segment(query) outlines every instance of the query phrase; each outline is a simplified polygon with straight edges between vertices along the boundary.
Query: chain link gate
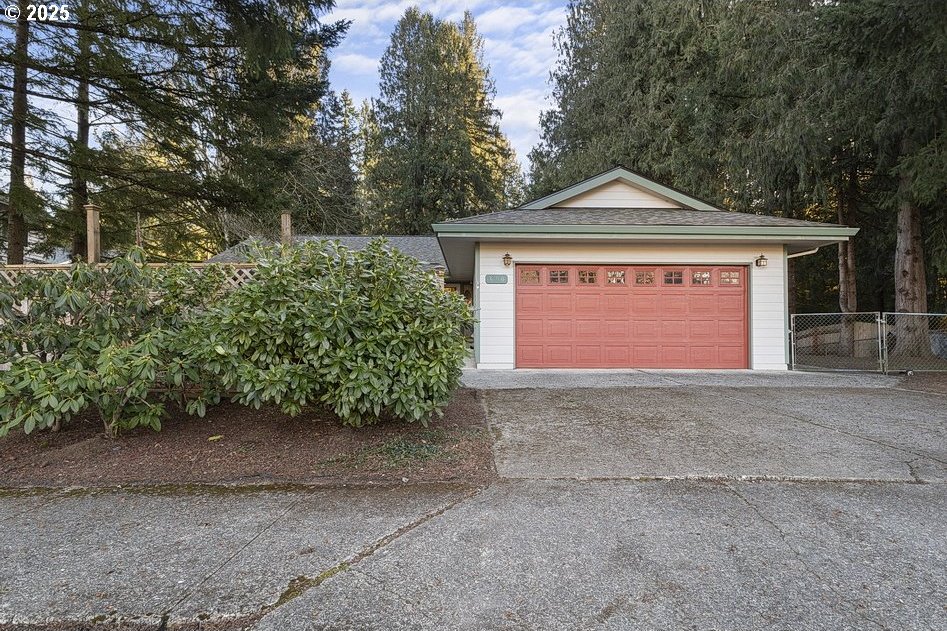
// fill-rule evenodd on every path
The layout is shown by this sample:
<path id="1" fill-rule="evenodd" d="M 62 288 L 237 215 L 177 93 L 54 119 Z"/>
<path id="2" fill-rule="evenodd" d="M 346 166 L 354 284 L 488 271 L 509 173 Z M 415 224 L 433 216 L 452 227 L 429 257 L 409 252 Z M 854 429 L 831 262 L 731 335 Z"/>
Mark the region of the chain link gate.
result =
<path id="1" fill-rule="evenodd" d="M 947 371 L 947 314 L 923 314 L 883 312 L 792 314 L 790 332 L 791 366 L 792 370 L 833 371 Z"/>
<path id="2" fill-rule="evenodd" d="M 791 367 L 795 370 L 838 371 L 883 371 L 883 352 L 881 344 L 882 335 L 880 313 L 875 312 L 843 313 L 792 314 L 791 319 Z"/>

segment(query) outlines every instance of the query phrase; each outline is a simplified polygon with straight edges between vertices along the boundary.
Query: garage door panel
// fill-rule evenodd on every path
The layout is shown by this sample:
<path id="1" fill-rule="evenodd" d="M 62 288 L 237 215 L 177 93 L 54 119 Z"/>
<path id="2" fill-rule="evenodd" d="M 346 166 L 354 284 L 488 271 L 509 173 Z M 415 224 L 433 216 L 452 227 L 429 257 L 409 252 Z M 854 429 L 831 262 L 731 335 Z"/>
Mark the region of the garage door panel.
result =
<path id="1" fill-rule="evenodd" d="M 660 337 L 660 322 L 657 320 L 641 320 L 632 322 L 634 333 L 634 341 L 653 341 Z"/>
<path id="2" fill-rule="evenodd" d="M 690 347 L 689 367 L 700 368 L 707 368 L 716 365 L 716 346 L 701 346 L 695 345 Z"/>
<path id="3" fill-rule="evenodd" d="M 745 346 L 718 346 L 718 360 L 720 367 L 731 368 L 741 368 L 745 367 L 745 357 L 746 353 Z"/>
<path id="4" fill-rule="evenodd" d="M 711 340 L 716 338 L 718 334 L 717 325 L 717 321 L 710 319 L 701 319 L 699 320 L 692 320 L 688 321 L 688 339 L 693 340 Z"/>
<path id="5" fill-rule="evenodd" d="M 590 283 L 588 273 L 582 276 L 577 272 L 591 267 L 555 265 L 556 270 L 566 271 L 570 284 L 551 284 L 549 274 L 517 275 L 516 304 L 517 366 L 529 367 L 746 368 L 747 361 L 746 286 L 719 285 L 719 268 L 684 265 L 683 285 L 664 285 L 662 268 L 625 266 L 602 266 Z M 625 284 L 608 284 L 604 269 L 624 270 Z M 693 278 L 710 279 L 709 284 L 693 284 Z M 636 284 L 639 275 L 649 284 Z"/>
<path id="6" fill-rule="evenodd" d="M 667 294 L 660 296 L 659 305 L 659 312 L 664 316 L 677 316 L 687 314 L 687 296 L 683 294 L 684 288 L 676 287 L 671 290 L 676 294 Z"/>
<path id="7" fill-rule="evenodd" d="M 543 314 L 543 297 L 541 294 L 529 293 L 518 293 L 516 303 L 517 314 L 525 315 L 534 314 Z"/>
<path id="8" fill-rule="evenodd" d="M 628 334 L 630 323 L 628 320 L 617 320 L 607 319 L 603 321 L 604 331 L 603 337 L 607 340 L 611 340 L 616 339 L 624 341 L 628 339 Z"/>
<path id="9" fill-rule="evenodd" d="M 586 341 L 592 340 L 598 342 L 602 336 L 602 322 L 597 319 L 592 319 L 585 318 L 575 321 L 575 334 L 578 339 Z"/>
<path id="10" fill-rule="evenodd" d="M 659 297 L 657 293 L 650 294 L 632 294 L 630 300 L 632 307 L 631 311 L 636 316 L 655 316 L 660 312 Z"/>
<path id="11" fill-rule="evenodd" d="M 660 355 L 658 346 L 652 345 L 636 345 L 632 349 L 634 365 L 644 367 L 658 367 Z"/>
<path id="12" fill-rule="evenodd" d="M 577 365 L 584 367 L 596 367 L 601 366 L 603 361 L 602 354 L 602 349 L 600 345 L 582 345 L 580 344 L 575 346 L 575 356 Z"/>
<path id="13" fill-rule="evenodd" d="M 558 338 L 566 340 L 570 340 L 573 336 L 574 324 L 573 320 L 567 319 L 547 319 L 545 322 L 545 335 L 547 338 L 554 339 Z"/>
<path id="14" fill-rule="evenodd" d="M 518 339 L 526 339 L 530 338 L 537 339 L 541 339 L 544 334 L 544 322 L 543 318 L 521 317 L 517 319 L 516 331 Z"/>
<path id="15" fill-rule="evenodd" d="M 525 367 L 542 367 L 544 364 L 544 346 L 541 344 L 523 344 L 517 343 L 517 359 L 518 365 Z"/>
<path id="16" fill-rule="evenodd" d="M 743 294 L 735 294 L 729 295 L 726 294 L 717 296 L 717 312 L 726 315 L 738 315 L 742 318 L 745 312 L 745 302 Z"/>
<path id="17" fill-rule="evenodd" d="M 547 314 L 554 314 L 571 315 L 573 312 L 573 306 L 574 298 L 572 294 L 566 293 L 552 293 L 544 295 L 543 311 Z"/>
<path id="18" fill-rule="evenodd" d="M 551 367 L 567 367 L 575 365 L 573 357 L 573 345 L 546 344 L 545 349 L 544 358 L 545 364 Z"/>
<path id="19" fill-rule="evenodd" d="M 677 340 L 681 340 L 685 338 L 685 333 L 687 326 L 686 320 L 680 319 L 682 320 L 663 320 L 661 323 L 660 331 L 662 339 Z"/>
<path id="20" fill-rule="evenodd" d="M 609 367 L 625 367 L 631 365 L 630 347 L 626 345 L 610 345 L 606 344 L 604 348 L 604 366 Z"/>
<path id="21" fill-rule="evenodd" d="M 687 367 L 688 351 L 688 347 L 684 345 L 665 345 L 660 347 L 659 352 L 659 357 L 662 367 L 677 368 L 683 368 Z"/>
<path id="22" fill-rule="evenodd" d="M 717 295 L 697 293 L 696 287 L 692 294 L 686 297 L 687 301 L 688 313 L 692 315 L 710 315 L 715 313 L 718 309 L 717 302 Z"/>
<path id="23" fill-rule="evenodd" d="M 604 309 L 603 310 L 604 314 L 610 317 L 615 316 L 625 316 L 629 315 L 629 298 L 627 294 L 621 293 L 608 293 L 603 296 Z"/>
<path id="24" fill-rule="evenodd" d="M 718 332 L 717 336 L 721 341 L 725 340 L 732 343 L 743 340 L 746 336 L 745 330 L 745 324 L 743 321 L 731 320 L 718 320 L 717 323 Z"/>
<path id="25" fill-rule="evenodd" d="M 580 293 L 575 296 L 575 314 L 582 314 L 597 315 L 601 314 L 602 304 L 601 295 L 597 294 L 584 294 Z"/>

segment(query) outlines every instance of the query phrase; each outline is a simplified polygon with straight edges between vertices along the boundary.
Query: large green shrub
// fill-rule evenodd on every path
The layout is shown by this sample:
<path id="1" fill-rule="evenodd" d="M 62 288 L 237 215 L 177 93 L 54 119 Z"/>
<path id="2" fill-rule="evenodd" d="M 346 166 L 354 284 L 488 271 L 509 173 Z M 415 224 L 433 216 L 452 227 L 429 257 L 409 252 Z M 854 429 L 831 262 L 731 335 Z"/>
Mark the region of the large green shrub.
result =
<path id="1" fill-rule="evenodd" d="M 319 403 L 334 411 L 346 425 L 357 426 L 374 422 L 383 416 L 425 422 L 432 413 L 439 413 L 457 386 L 466 352 L 466 341 L 462 331 L 473 321 L 469 309 L 460 295 L 443 291 L 431 273 L 421 268 L 416 260 L 389 248 L 383 240 L 375 240 L 365 250 L 353 251 L 332 242 L 318 242 L 284 252 L 272 251 L 261 256 L 254 281 L 234 290 L 185 329 L 185 364 L 202 367 L 218 378 L 221 389 L 234 392 L 237 402 L 259 408 L 264 403 L 276 403 L 286 414 L 298 414 L 306 404 Z"/>
<path id="2" fill-rule="evenodd" d="M 143 254 L 137 250 L 102 267 L 77 262 L 70 269 L 19 274 L 14 284 L 0 280 L 0 364 L 9 363 L 9 370 L 0 370 L 0 437 L 18 426 L 28 433 L 35 429 L 56 428 L 79 412 L 96 408 L 110 433 L 138 426 L 159 428 L 165 400 L 185 401 L 187 383 L 200 378 L 200 372 L 182 362 L 178 333 L 186 320 L 217 297 L 226 278 L 224 269 L 212 266 L 198 271 L 184 264 L 152 269 L 144 264 Z M 191 411 L 201 412 L 207 401 L 197 396 L 186 401 Z"/>

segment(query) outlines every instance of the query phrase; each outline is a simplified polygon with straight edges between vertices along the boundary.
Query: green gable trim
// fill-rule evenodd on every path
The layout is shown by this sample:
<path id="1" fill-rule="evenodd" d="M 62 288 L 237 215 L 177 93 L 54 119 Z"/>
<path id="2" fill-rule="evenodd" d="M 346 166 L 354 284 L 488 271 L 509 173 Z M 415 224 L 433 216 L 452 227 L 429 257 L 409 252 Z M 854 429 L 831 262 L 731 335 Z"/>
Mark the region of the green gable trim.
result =
<path id="1" fill-rule="evenodd" d="M 604 184 L 617 180 L 639 187 L 662 197 L 678 202 L 686 208 L 697 210 L 722 210 L 703 201 L 653 181 L 622 167 L 618 167 L 557 192 L 527 203 L 520 207 L 524 209 L 543 209 L 551 207 L 563 201 L 587 192 Z"/>
<path id="2" fill-rule="evenodd" d="M 749 238 L 754 237 L 850 237 L 859 232 L 857 228 L 830 226 L 825 227 L 793 226 L 766 227 L 750 226 L 719 226 L 617 225 L 524 225 L 502 224 L 451 224 L 440 223 L 431 225 L 437 236 L 474 236 L 504 234 L 515 235 L 601 235 L 605 237 L 623 235 L 652 235 Z"/>

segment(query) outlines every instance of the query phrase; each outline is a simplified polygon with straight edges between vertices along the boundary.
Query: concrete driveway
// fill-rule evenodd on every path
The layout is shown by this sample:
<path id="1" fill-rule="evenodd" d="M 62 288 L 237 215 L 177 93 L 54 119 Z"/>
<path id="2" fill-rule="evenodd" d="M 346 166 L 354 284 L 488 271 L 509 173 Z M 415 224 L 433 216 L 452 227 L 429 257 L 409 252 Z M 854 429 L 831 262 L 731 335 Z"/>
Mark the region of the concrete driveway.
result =
<path id="1" fill-rule="evenodd" d="M 486 373 L 467 373 L 465 382 L 478 384 L 497 438 L 496 459 L 500 479 L 486 488 L 426 485 L 376 488 L 142 491 L 0 493 L 0 624 L 121 620 L 121 629 L 194 628 L 214 621 L 216 629 L 294 630 L 485 629 L 786 630 L 947 629 L 947 398 L 894 377 L 726 373 L 546 372 Z"/>
<path id="2" fill-rule="evenodd" d="M 683 478 L 866 481 L 947 481 L 947 398 L 942 394 L 904 389 L 900 378 L 877 375 L 833 375 L 805 373 L 606 373 L 573 371 L 544 376 L 539 370 L 512 374 L 477 374 L 496 439 L 495 455 L 499 473 L 506 478 L 615 478 L 630 479 Z M 487 388 L 492 377 L 499 387 Z"/>

